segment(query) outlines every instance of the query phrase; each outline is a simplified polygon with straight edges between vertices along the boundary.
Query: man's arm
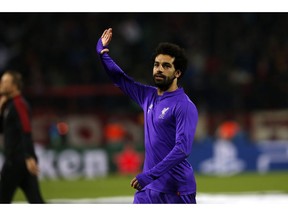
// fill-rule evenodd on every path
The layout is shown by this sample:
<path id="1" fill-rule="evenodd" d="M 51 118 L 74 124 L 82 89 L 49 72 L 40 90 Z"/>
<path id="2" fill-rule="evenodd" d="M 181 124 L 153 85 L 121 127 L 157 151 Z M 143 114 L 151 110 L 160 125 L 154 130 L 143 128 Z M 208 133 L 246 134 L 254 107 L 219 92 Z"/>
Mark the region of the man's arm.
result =
<path id="1" fill-rule="evenodd" d="M 176 143 L 174 147 L 170 152 L 164 159 L 151 169 L 144 173 L 138 174 L 130 183 L 131 187 L 139 190 L 158 178 L 180 163 L 188 157 L 192 149 L 192 145 L 197 124 L 198 120 L 198 113 L 195 106 L 189 105 L 185 107 L 181 106 L 178 107 L 178 110 L 176 114 Z"/>
<path id="2" fill-rule="evenodd" d="M 34 175 L 38 175 L 39 171 L 39 168 L 37 164 L 37 158 L 34 149 L 32 138 L 32 131 L 28 108 L 26 104 L 20 99 L 16 99 L 18 100 L 14 100 L 16 110 L 19 116 L 22 133 L 22 142 L 24 153 L 25 158 L 26 166 L 29 172 Z"/>
<path id="3" fill-rule="evenodd" d="M 110 28 L 104 31 L 101 37 L 98 41 L 96 47 L 96 51 L 98 54 L 100 58 L 106 72 L 114 84 L 118 87 L 127 95 L 133 100 L 135 101 L 142 107 L 146 97 L 146 95 L 152 87 L 150 86 L 143 85 L 135 81 L 125 73 L 124 72 L 113 60 L 108 54 L 109 51 L 108 46 L 112 39 L 112 29 Z"/>
<path id="4" fill-rule="evenodd" d="M 6 96 L 2 95 L 0 95 L 0 133 L 3 133 L 3 116 L 4 108 L 5 104 L 7 101 L 8 100 Z"/>

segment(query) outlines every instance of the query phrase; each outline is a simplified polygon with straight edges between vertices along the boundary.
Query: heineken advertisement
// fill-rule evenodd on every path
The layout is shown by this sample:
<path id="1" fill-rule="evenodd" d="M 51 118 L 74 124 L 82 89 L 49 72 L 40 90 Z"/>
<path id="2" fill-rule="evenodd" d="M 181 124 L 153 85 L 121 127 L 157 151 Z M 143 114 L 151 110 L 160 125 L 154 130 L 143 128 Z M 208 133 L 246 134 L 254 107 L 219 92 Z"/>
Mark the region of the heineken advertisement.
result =
<path id="1" fill-rule="evenodd" d="M 82 150 L 74 148 L 70 148 L 59 150 L 46 149 L 40 146 L 36 146 L 36 153 L 38 157 L 40 169 L 40 178 L 53 179 L 61 178 L 65 179 L 69 179 L 73 180 L 81 177 L 88 178 L 102 177 L 107 175 L 109 170 L 108 159 L 108 155 L 105 150 L 97 149 Z M 2 166 L 4 159 L 3 153 L 0 151 L 0 164 L 2 168 Z"/>
<path id="2" fill-rule="evenodd" d="M 59 150 L 59 151 L 37 147 L 36 150 L 36 154 L 38 155 L 40 168 L 41 172 L 40 178 L 45 178 L 54 179 L 59 178 L 72 179 L 76 179 L 81 177 L 88 178 L 102 177 L 107 175 L 109 170 L 108 160 L 106 151 L 99 149 L 88 149 L 86 150 L 82 149 L 70 148 Z"/>

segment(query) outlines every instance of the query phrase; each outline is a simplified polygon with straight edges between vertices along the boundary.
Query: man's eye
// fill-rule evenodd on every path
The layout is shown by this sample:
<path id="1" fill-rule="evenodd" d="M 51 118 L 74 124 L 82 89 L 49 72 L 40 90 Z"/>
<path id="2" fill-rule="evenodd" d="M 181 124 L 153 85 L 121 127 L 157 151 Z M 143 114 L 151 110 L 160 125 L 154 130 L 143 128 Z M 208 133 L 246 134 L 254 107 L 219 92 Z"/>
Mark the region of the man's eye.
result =
<path id="1" fill-rule="evenodd" d="M 170 68 L 170 65 L 168 64 L 163 64 L 163 68 Z"/>

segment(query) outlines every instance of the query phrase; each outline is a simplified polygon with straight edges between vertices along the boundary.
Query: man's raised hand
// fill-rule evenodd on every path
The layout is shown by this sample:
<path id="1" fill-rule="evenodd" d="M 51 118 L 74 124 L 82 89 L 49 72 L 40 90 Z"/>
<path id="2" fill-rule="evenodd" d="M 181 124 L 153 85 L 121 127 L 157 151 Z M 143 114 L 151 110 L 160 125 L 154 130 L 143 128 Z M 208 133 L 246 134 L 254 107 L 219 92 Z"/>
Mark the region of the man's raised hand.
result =
<path id="1" fill-rule="evenodd" d="M 112 39 L 112 28 L 107 28 L 109 29 L 105 29 L 99 41 L 98 40 L 97 48 L 97 52 L 102 55 L 104 53 L 110 52 L 109 51 L 108 46 Z"/>

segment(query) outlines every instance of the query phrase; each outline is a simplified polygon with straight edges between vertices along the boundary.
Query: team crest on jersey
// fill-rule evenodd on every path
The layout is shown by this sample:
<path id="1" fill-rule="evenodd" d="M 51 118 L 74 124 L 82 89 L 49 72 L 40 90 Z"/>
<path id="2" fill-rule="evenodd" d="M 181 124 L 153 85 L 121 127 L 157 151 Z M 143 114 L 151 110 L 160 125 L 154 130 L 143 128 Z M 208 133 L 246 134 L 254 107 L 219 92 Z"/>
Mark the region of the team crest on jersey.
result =
<path id="1" fill-rule="evenodd" d="M 148 106 L 148 113 L 152 110 L 153 106 L 153 104 L 150 104 L 149 108 Z"/>
<path id="2" fill-rule="evenodd" d="M 160 119 L 164 119 L 164 118 L 166 114 L 169 109 L 169 107 L 165 107 L 167 108 L 163 108 L 162 112 L 161 110 L 161 115 L 159 117 Z"/>

